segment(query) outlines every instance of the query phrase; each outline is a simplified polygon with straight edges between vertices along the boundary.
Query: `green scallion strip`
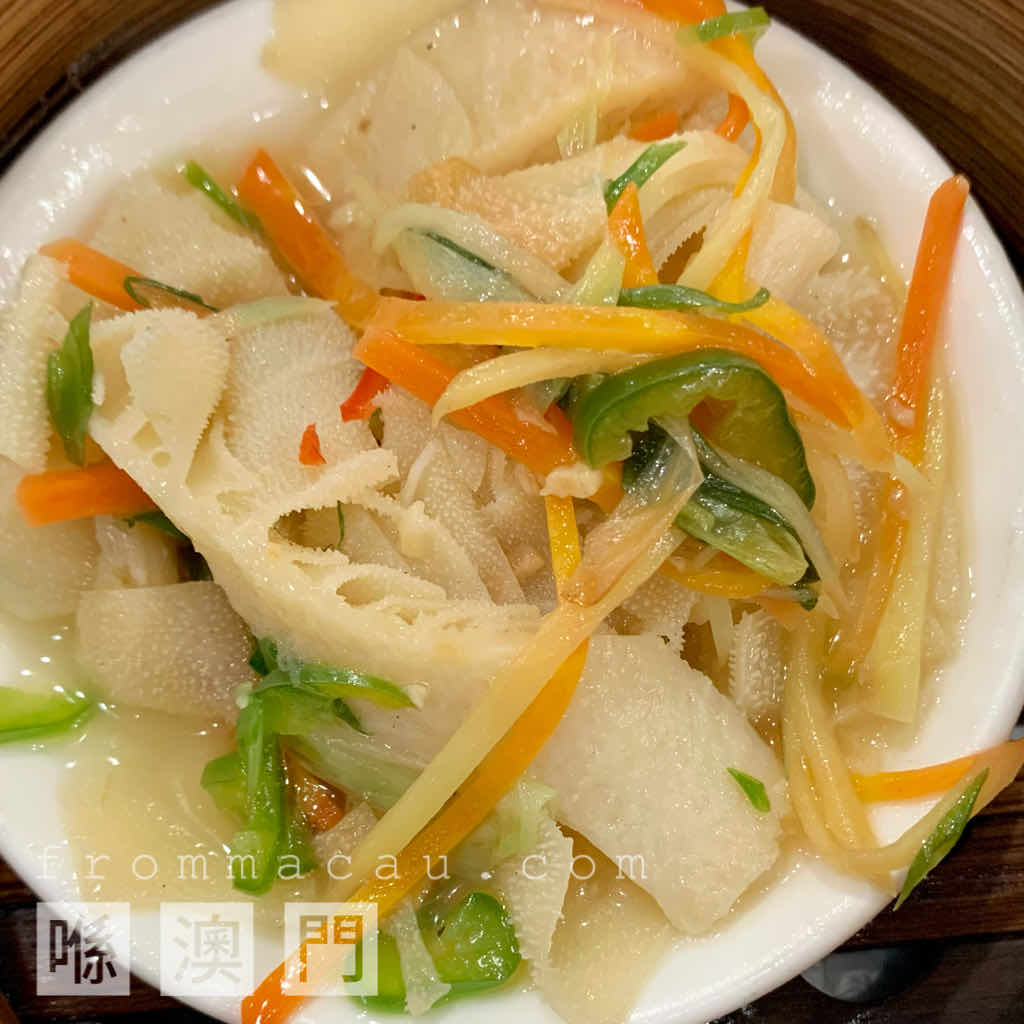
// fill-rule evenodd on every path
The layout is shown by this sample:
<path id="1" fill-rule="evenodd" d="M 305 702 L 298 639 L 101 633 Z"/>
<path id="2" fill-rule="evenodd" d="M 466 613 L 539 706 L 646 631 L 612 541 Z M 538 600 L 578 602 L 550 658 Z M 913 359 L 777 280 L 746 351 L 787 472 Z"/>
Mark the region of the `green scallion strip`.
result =
<path id="1" fill-rule="evenodd" d="M 423 231 L 421 234 L 467 261 L 483 269 L 493 272 L 501 273 L 497 268 L 479 256 L 464 248 L 448 238 L 433 231 Z"/>
<path id="2" fill-rule="evenodd" d="M 608 212 L 611 212 L 625 189 L 633 181 L 639 188 L 648 181 L 659 168 L 673 156 L 686 146 L 684 141 L 672 141 L 655 143 L 645 149 L 633 164 L 620 176 L 607 182 L 604 187 L 604 196 Z"/>
<path id="3" fill-rule="evenodd" d="M 901 891 L 893 909 L 898 910 L 917 885 L 939 864 L 958 842 L 969 820 L 978 797 L 988 775 L 988 767 L 972 781 L 959 798 L 939 822 L 930 836 L 925 840 L 910 866 Z"/>
<path id="4" fill-rule="evenodd" d="M 181 172 L 189 183 L 204 193 L 225 213 L 242 226 L 255 232 L 262 233 L 263 229 L 259 218 L 239 203 L 236 198 L 226 191 L 195 161 L 188 160 Z"/>
<path id="5" fill-rule="evenodd" d="M 85 445 L 92 408 L 93 359 L 90 342 L 90 326 L 92 307 L 91 301 L 70 321 L 63 343 L 59 349 L 49 354 L 47 362 L 46 394 L 50 415 L 69 461 L 81 466 L 85 466 Z"/>
<path id="6" fill-rule="evenodd" d="M 345 518 L 342 504 L 339 500 L 336 506 L 339 534 L 337 545 L 338 549 L 340 549 L 345 539 Z"/>
<path id="7" fill-rule="evenodd" d="M 706 19 L 698 24 L 686 26 L 677 33 L 677 40 L 686 46 L 698 43 L 706 44 L 728 36 L 739 35 L 745 36 L 753 47 L 770 25 L 771 21 L 763 7 L 754 7 L 747 10 L 732 12 Z"/>
<path id="8" fill-rule="evenodd" d="M 219 312 L 217 308 L 206 303 L 198 294 L 171 286 L 157 280 L 138 276 L 131 276 L 124 279 L 123 286 L 126 293 L 143 308 L 184 308 L 192 311 Z"/>
<path id="9" fill-rule="evenodd" d="M 93 701 L 82 694 L 55 690 L 45 693 L 34 693 L 7 686 L 0 686 L 0 743 L 38 739 L 77 727 L 93 709 Z"/>
<path id="10" fill-rule="evenodd" d="M 176 540 L 188 542 L 189 538 L 159 509 L 155 509 L 128 518 L 125 520 L 129 526 L 133 526 L 137 523 L 142 523 L 167 534 Z"/>
<path id="11" fill-rule="evenodd" d="M 763 306 L 770 298 L 770 291 L 761 287 L 750 299 L 736 303 L 720 300 L 700 290 L 672 284 L 659 284 L 621 290 L 618 306 L 624 306 L 664 310 L 689 310 L 708 309 L 727 314 L 746 312 Z"/>
<path id="12" fill-rule="evenodd" d="M 738 784 L 755 810 L 761 813 L 768 813 L 771 809 L 771 804 L 764 785 L 762 781 L 731 766 L 728 771 Z"/>

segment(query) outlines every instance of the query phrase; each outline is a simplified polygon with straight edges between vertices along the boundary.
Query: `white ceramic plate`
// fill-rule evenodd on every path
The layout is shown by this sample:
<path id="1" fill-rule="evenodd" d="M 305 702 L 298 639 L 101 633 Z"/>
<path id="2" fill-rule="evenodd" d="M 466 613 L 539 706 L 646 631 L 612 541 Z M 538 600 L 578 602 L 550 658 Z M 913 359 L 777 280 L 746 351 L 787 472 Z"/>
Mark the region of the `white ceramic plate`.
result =
<path id="1" fill-rule="evenodd" d="M 956 262 L 947 336 L 960 420 L 973 596 L 963 652 L 938 681 L 919 742 L 903 763 L 938 761 L 999 741 L 1009 732 L 1024 699 L 1024 572 L 1024 303 L 1016 277 L 984 217 L 972 201 Z M 95 84 L 48 127 L 0 181 L 0 287 L 9 290 L 26 255 L 51 237 L 72 233 L 125 173 L 162 155 L 184 153 L 195 143 L 273 116 L 293 104 L 293 93 L 261 70 L 258 54 L 269 30 L 270 0 L 232 0 L 158 40 Z M 898 264 L 909 274 L 928 195 L 950 170 L 936 152 L 888 103 L 841 64 L 786 28 L 776 25 L 760 45 L 760 55 L 792 110 L 800 134 L 802 179 L 812 192 L 842 209 L 875 217 Z M 712 937 L 683 942 L 648 984 L 633 1019 L 648 1024 L 699 1022 L 728 1012 L 780 985 L 844 941 L 881 909 L 885 898 L 865 885 L 838 876 L 818 863 L 795 863 L 780 882 Z M 43 850 L 67 851 L 56 795 L 59 762 L 25 750 L 0 749 L 0 852 L 45 899 L 74 898 L 75 880 L 67 864 L 43 875 Z M 430 1015 L 449 1024 L 487 1019 L 495 1024 L 556 1021 L 532 993 L 511 992 Z M 132 967 L 142 978 L 158 983 L 154 916 L 142 914 L 133 922 Z M 355 1020 L 353 1004 L 311 1004 L 300 1020 Z M 8 637 L 0 678 L 15 681 L 19 667 L 16 637 Z M 895 833 L 912 812 L 906 808 L 878 820 L 882 832 Z M 202 1008 L 225 1020 L 238 1019 L 236 1006 L 203 1002 Z M 260 967 L 270 968 L 281 952 L 276 941 L 260 947 Z"/>

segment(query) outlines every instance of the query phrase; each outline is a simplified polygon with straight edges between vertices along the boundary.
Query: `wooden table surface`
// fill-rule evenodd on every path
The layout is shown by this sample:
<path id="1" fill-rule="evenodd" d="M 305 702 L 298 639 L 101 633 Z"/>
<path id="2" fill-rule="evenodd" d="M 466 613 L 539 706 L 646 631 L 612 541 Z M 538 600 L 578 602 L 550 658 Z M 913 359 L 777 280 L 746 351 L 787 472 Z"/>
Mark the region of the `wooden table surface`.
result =
<path id="1" fill-rule="evenodd" d="M 973 183 L 974 193 L 992 220 L 1019 271 L 1024 269 L 1024 229 L 1018 181 L 1024 158 L 1024 0 L 765 0 L 765 7 L 852 65 L 902 110 Z M 884 913 L 849 943 L 850 950 L 887 946 L 913 951 L 920 965 L 914 981 L 882 1003 L 865 1006 L 833 1001 L 799 979 L 726 1019 L 729 1024 L 785 1021 L 789 1024 L 939 1024 L 1024 1022 L 1024 782 L 1020 780 L 971 826 L 968 837 L 898 914 Z M 0 170 L 8 163 L 49 117 L 104 70 L 160 32 L 210 4 L 204 0 L 9 0 L 0 7 Z M 131 999 L 38 999 L 34 981 L 34 896 L 0 860 L 0 1024 L 44 1022 L 186 1024 L 207 1020 L 135 981 Z"/>

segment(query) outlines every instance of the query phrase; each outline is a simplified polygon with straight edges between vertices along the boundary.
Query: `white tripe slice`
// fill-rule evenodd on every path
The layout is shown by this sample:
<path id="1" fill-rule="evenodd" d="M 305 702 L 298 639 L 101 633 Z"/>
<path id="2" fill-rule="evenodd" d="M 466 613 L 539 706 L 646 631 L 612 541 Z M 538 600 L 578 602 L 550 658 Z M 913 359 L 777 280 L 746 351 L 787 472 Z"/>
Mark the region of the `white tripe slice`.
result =
<path id="1" fill-rule="evenodd" d="M 400 470 L 407 479 L 400 499 L 407 506 L 419 500 L 428 516 L 445 527 L 460 548 L 468 554 L 491 598 L 497 603 L 516 603 L 524 601 L 523 591 L 491 524 L 462 480 L 437 432 L 431 427 L 429 407 L 395 387 L 380 397 L 384 421 L 383 447 L 396 454 Z"/>
<path id="2" fill-rule="evenodd" d="M 584 674 L 566 715 L 534 763 L 531 773 L 558 790 L 552 808 L 557 819 L 587 837 L 611 859 L 622 858 L 630 877 L 654 896 L 673 925 L 690 934 L 704 933 L 723 917 L 742 893 L 774 864 L 779 852 L 780 818 L 787 806 L 786 785 L 779 761 L 737 708 L 703 674 L 688 666 L 655 635 L 627 636 L 593 636 Z M 757 812 L 727 770 L 732 766 L 763 781 L 773 804 L 769 813 Z"/>
<path id="3" fill-rule="evenodd" d="M 406 1010 L 412 1017 L 421 1016 L 450 991 L 452 986 L 440 980 L 436 967 L 423 939 L 411 899 L 406 899 L 401 902 L 383 923 L 383 930 L 395 939 L 400 962 L 400 969 L 406 992 Z"/>
<path id="4" fill-rule="evenodd" d="M 337 881 L 332 875 L 339 877 L 347 872 L 347 864 L 346 859 L 377 822 L 376 816 L 368 803 L 362 802 L 349 809 L 335 826 L 326 832 L 315 835 L 312 840 L 314 851 L 325 869 L 326 877 L 323 885 L 329 890 L 332 882 Z M 338 858 L 332 863 L 331 857 Z"/>
<path id="5" fill-rule="evenodd" d="M 622 605 L 623 609 L 637 619 L 642 632 L 656 634 L 667 639 L 670 646 L 676 653 L 681 653 L 683 648 L 683 630 L 700 595 L 657 573 L 645 583 Z"/>
<path id="6" fill-rule="evenodd" d="M 743 613 L 736 625 L 733 644 L 729 659 L 729 696 L 752 723 L 774 714 L 779 710 L 784 682 L 782 665 L 781 634 L 779 624 L 765 610 Z"/>
<path id="7" fill-rule="evenodd" d="M 94 584 L 96 588 L 150 587 L 171 584 L 179 582 L 178 550 L 174 539 L 165 532 L 141 523 L 131 524 L 114 516 L 100 515 L 92 519 L 100 552 Z"/>
<path id="8" fill-rule="evenodd" d="M 563 918 L 555 933 L 548 965 L 534 973 L 538 989 L 546 1001 L 566 1024 L 621 1024 L 628 1019 L 642 988 L 677 936 L 656 903 L 593 847 L 577 838 L 574 850 L 577 858 L 563 909 Z"/>
<path id="9" fill-rule="evenodd" d="M 27 471 L 38 472 L 45 468 L 52 431 L 46 396 L 47 360 L 49 353 L 59 346 L 66 332 L 67 322 L 59 311 L 59 301 L 62 287 L 66 287 L 66 274 L 62 265 L 42 255 L 32 255 L 25 263 L 16 297 L 0 311 L 0 405 L 4 409 L 0 421 L 0 456 L 11 460 Z"/>
<path id="10" fill-rule="evenodd" d="M 836 255 L 840 244 L 839 234 L 832 226 L 813 214 L 789 205 L 769 201 L 754 225 L 747 264 L 747 276 L 754 284 L 768 288 L 775 297 L 788 302 Z"/>
<path id="11" fill-rule="evenodd" d="M 727 188 L 713 186 L 699 188 L 685 193 L 667 202 L 645 226 L 649 248 L 654 266 L 659 270 L 685 242 L 702 230 L 716 218 L 729 200 L 730 192 Z"/>
<path id="12" fill-rule="evenodd" d="M 251 647 L 248 631 L 217 584 L 206 580 L 161 586 L 86 591 L 78 607 L 78 659 L 89 679 L 97 685 L 104 696 L 118 703 L 176 714 L 233 721 L 237 714 L 235 690 L 254 677 L 248 663 Z"/>
<path id="13" fill-rule="evenodd" d="M 308 161 L 338 201 L 345 201 L 350 181 L 362 178 L 393 197 L 410 176 L 445 157 L 458 156 L 493 174 L 520 166 L 547 144 L 555 157 L 554 138 L 584 102 L 593 101 L 603 123 L 618 124 L 639 104 L 652 105 L 696 90 L 696 78 L 687 72 L 671 26 L 657 18 L 606 4 L 590 15 L 546 3 L 485 3 L 478 0 L 436 24 L 416 30 L 396 55 L 365 77 L 318 134 L 309 149 Z M 479 59 L 465 60 L 465 53 L 475 53 Z"/>
<path id="14" fill-rule="evenodd" d="M 250 234 L 224 225 L 211 201 L 194 189 L 184 194 L 173 192 L 149 174 L 142 174 L 121 183 L 89 241 L 94 248 L 133 267 L 139 274 L 200 295 L 205 302 L 220 307 L 268 296 L 288 294 L 287 282 L 264 244 Z"/>
<path id="15" fill-rule="evenodd" d="M 512 920 L 521 954 L 536 969 L 547 965 L 553 937 L 560 918 L 572 870 L 573 843 L 548 815 L 541 818 L 537 843 L 532 851 L 509 858 L 495 868 L 493 881 Z"/>
<path id="16" fill-rule="evenodd" d="M 602 193 L 604 181 L 619 176 L 647 146 L 625 137 L 618 137 L 570 159 L 536 165 L 504 175 L 484 175 L 458 159 L 448 160 L 429 167 L 407 183 L 408 199 L 479 215 L 501 235 L 558 269 L 563 269 L 597 244 L 606 226 L 607 212 Z"/>
<path id="17" fill-rule="evenodd" d="M 121 362 L 130 346 L 134 323 L 147 334 L 143 361 L 133 370 L 140 395 L 145 393 L 144 377 L 161 373 L 168 353 L 180 350 L 183 314 L 169 311 L 130 315 L 119 320 L 97 352 L 97 361 L 113 384 L 93 414 L 90 430 L 109 456 L 146 490 L 207 560 L 218 583 L 255 634 L 271 636 L 306 659 L 359 668 L 406 685 L 429 684 L 426 717 L 435 701 L 444 721 L 449 703 L 463 706 L 536 629 L 537 610 L 526 605 L 498 606 L 488 599 L 458 600 L 419 573 L 405 546 L 418 544 L 420 560 L 450 561 L 438 547 L 439 526 L 415 508 L 405 509 L 381 490 L 397 481 L 395 455 L 377 447 L 363 424 L 341 424 L 338 409 L 360 372 L 349 356 L 349 336 L 330 310 L 321 315 L 244 332 L 235 340 L 216 335 L 218 325 L 204 320 L 205 344 L 229 352 L 227 383 L 219 393 L 207 387 L 202 365 L 179 393 L 181 437 L 164 436 L 128 386 Z M 392 566 L 358 562 L 335 548 L 306 548 L 288 538 L 293 513 L 324 508 L 334 511 L 338 502 L 367 508 L 417 576 Z M 309 468 L 298 465 L 298 447 L 304 427 L 316 416 L 327 464 Z M 193 456 L 189 454 L 195 422 L 210 421 Z M 445 684 L 467 694 L 449 702 Z M 167 434 L 172 420 L 159 427 Z"/>
<path id="18" fill-rule="evenodd" d="M 27 525 L 15 500 L 15 491 L 23 473 L 17 465 L 0 457 L 0 609 L 23 619 L 35 620 L 73 613 L 78 605 L 79 592 L 91 584 L 95 576 L 98 550 L 91 520 L 79 520 L 36 527 Z"/>
<path id="19" fill-rule="evenodd" d="M 883 400 L 892 379 L 896 348 L 893 342 L 900 313 L 889 290 L 863 265 L 815 274 L 793 300 L 793 305 L 824 331 L 840 355 L 847 370 L 859 388 L 875 401 Z"/>
<path id="20" fill-rule="evenodd" d="M 330 314 L 291 320 L 243 332 L 231 345 L 231 366 L 224 397 L 224 415 L 227 426 L 226 443 L 237 459 L 264 480 L 268 493 L 294 493 L 306 487 L 324 471 L 319 468 L 303 466 L 298 459 L 300 441 L 309 423 L 316 427 L 322 453 L 330 468 L 361 451 L 376 450 L 376 443 L 364 421 L 342 422 L 339 407 L 356 385 L 363 368 L 350 357 L 353 335 L 339 317 Z"/>

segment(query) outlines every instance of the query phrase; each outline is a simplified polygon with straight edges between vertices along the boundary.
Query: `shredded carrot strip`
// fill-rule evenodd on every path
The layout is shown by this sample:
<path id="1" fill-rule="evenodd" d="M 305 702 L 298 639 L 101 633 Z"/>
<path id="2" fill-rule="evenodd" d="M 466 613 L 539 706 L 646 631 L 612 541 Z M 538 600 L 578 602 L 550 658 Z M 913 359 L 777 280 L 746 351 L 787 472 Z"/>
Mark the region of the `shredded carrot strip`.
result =
<path id="1" fill-rule="evenodd" d="M 108 460 L 81 468 L 48 471 L 23 477 L 16 488 L 16 500 L 27 523 L 33 527 L 99 515 L 131 516 L 155 508 L 155 504 L 128 474 Z"/>
<path id="2" fill-rule="evenodd" d="M 677 133 L 679 129 L 679 116 L 674 110 L 665 110 L 633 125 L 629 133 L 631 138 L 639 141 L 652 142 L 660 140 Z"/>
<path id="3" fill-rule="evenodd" d="M 355 420 L 368 419 L 376 407 L 375 398 L 389 387 L 389 380 L 368 366 L 363 372 L 356 386 L 348 398 L 340 406 L 341 419 L 346 422 Z"/>
<path id="4" fill-rule="evenodd" d="M 40 250 L 43 254 L 66 265 L 69 282 L 93 297 L 126 311 L 136 311 L 145 308 L 130 297 L 123 287 L 126 278 L 140 276 L 134 269 L 109 257 L 74 239 L 65 238 L 43 246 Z"/>
<path id="5" fill-rule="evenodd" d="M 864 431 L 877 429 L 869 422 L 870 406 L 847 374 L 826 341 L 822 349 L 818 337 L 799 332 L 787 337 L 791 348 L 741 324 L 696 313 L 617 307 L 584 307 L 521 303 L 415 303 L 383 298 L 370 326 L 420 345 L 474 345 L 484 342 L 515 347 L 608 348 L 658 355 L 673 354 L 704 348 L 722 348 L 744 354 L 758 363 L 781 385 L 837 424 Z M 877 428 L 885 445 L 885 436 L 879 420 Z"/>
<path id="6" fill-rule="evenodd" d="M 748 109 L 744 101 L 734 94 L 730 94 L 727 114 L 715 130 L 717 134 L 728 141 L 734 141 L 739 138 L 750 119 Z"/>
<path id="7" fill-rule="evenodd" d="M 898 341 L 896 374 L 889 401 L 892 428 L 900 440 L 905 455 L 917 464 L 923 455 L 927 399 L 930 388 L 937 332 L 951 275 L 953 257 L 959 236 L 963 210 L 970 188 L 968 180 L 962 175 L 956 175 L 939 186 L 930 201 L 908 291 L 904 317 Z"/>
<path id="8" fill-rule="evenodd" d="M 260 218 L 266 233 L 305 287 L 314 294 L 337 303 L 338 312 L 351 325 L 361 327 L 371 315 L 378 297 L 374 288 L 351 273 L 339 248 L 277 165 L 265 151 L 259 149 L 244 174 L 238 188 L 240 199 Z"/>
<path id="9" fill-rule="evenodd" d="M 910 770 L 881 772 L 869 775 L 852 775 L 853 784 L 861 800 L 873 802 L 923 798 L 946 792 L 963 779 L 966 774 L 989 768 L 993 786 L 985 786 L 991 796 L 997 793 L 1016 777 L 1024 763 L 1024 738 L 1000 744 L 977 753 L 938 764 Z"/>
<path id="10" fill-rule="evenodd" d="M 610 236 L 626 259 L 622 283 L 625 289 L 657 284 L 658 280 L 647 243 L 639 201 L 639 191 L 635 182 L 630 182 L 620 196 L 608 217 L 608 228 Z"/>
<path id="11" fill-rule="evenodd" d="M 320 442 L 315 423 L 311 423 L 305 429 L 300 442 L 298 460 L 303 466 L 316 466 L 323 465 L 327 462 L 321 451 Z"/>
<path id="12" fill-rule="evenodd" d="M 537 697 L 429 825 L 396 857 L 396 862 L 389 866 L 388 879 L 373 878 L 352 895 L 351 901 L 376 903 L 379 917 L 383 917 L 420 883 L 433 866 L 478 826 L 527 769 L 565 714 L 584 668 L 588 644 L 584 643 L 562 664 Z M 253 994 L 242 1001 L 242 1024 L 281 1024 L 303 1003 L 303 998 L 288 993 L 289 979 L 297 976 L 304 955 L 301 947 L 262 981 Z M 563 585 L 579 563 L 579 539 L 571 499 L 547 499 L 549 533 L 557 581 Z"/>
<path id="13" fill-rule="evenodd" d="M 897 367 L 888 405 L 888 428 L 905 456 L 918 466 L 923 458 L 928 394 L 931 384 L 937 331 L 950 279 L 952 262 L 970 183 L 959 174 L 941 184 L 932 197 L 925 218 L 897 346 Z M 906 539 L 907 523 L 898 501 L 902 486 L 890 479 L 882 498 L 876 545 L 861 571 L 869 574 L 866 591 L 857 620 L 848 635 L 839 637 L 831 656 L 837 669 L 846 672 L 863 661 L 870 649 L 882 615 L 891 597 Z"/>

